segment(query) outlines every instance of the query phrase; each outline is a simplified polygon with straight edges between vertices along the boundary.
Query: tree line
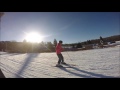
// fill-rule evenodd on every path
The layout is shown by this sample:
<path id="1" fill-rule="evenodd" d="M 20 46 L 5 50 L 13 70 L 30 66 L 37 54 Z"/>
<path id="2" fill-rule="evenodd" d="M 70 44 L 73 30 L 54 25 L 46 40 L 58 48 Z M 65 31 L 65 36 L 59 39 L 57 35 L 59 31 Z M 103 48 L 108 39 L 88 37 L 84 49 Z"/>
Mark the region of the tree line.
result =
<path id="1" fill-rule="evenodd" d="M 43 42 L 43 41 L 39 43 L 34 43 L 28 42 L 25 40 L 22 41 L 24 42 L 9 41 L 0 41 L 0 51 L 3 51 L 13 53 L 36 53 L 51 52 L 55 52 L 55 48 L 57 44 L 58 43 L 56 39 L 54 39 L 53 42 Z M 96 44 L 100 44 L 100 39 L 95 39 L 93 40 L 88 40 L 83 42 L 73 43 L 67 44 L 63 44 L 64 51 L 65 50 L 69 50 L 69 48 L 72 48 L 72 50 L 77 50 L 77 48 L 83 48 L 84 45 Z M 104 44 L 107 44 L 107 42 L 111 42 L 114 43 L 116 41 L 120 41 L 120 35 L 114 35 L 116 36 L 112 36 L 104 38 L 102 39 L 105 41 Z"/>

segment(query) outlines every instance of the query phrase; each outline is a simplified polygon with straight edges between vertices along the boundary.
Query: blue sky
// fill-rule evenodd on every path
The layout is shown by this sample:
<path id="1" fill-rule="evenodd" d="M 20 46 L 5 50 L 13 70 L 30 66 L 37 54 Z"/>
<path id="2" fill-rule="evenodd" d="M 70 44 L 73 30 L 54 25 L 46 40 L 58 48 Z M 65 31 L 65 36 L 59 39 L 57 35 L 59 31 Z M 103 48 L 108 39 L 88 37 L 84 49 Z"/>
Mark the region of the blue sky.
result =
<path id="1" fill-rule="evenodd" d="M 25 38 L 25 33 L 28 33 L 32 31 L 40 33 L 42 36 L 46 36 L 43 39 L 44 42 L 49 42 L 47 41 L 53 42 L 54 38 L 58 40 L 56 41 L 63 40 L 64 43 L 73 43 L 80 42 L 93 39 L 99 39 L 99 36 L 106 37 L 114 35 L 119 35 L 120 33 L 120 12 L 5 12 L 4 16 L 2 17 L 1 24 L 1 41 L 9 41 L 13 40 L 18 41 L 23 41 Z"/>

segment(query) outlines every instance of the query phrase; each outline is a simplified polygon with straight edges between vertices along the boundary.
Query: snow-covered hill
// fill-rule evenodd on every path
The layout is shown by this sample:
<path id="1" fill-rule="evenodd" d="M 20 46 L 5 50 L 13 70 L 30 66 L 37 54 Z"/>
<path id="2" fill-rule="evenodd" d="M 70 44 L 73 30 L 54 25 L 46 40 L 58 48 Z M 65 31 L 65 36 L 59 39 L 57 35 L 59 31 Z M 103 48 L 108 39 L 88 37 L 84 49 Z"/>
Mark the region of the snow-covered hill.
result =
<path id="1" fill-rule="evenodd" d="M 112 47 L 101 49 L 97 49 L 80 51 L 76 51 L 62 52 L 63 55 L 65 59 L 66 64 L 67 63 L 76 65 L 77 66 L 72 66 L 72 68 L 60 68 L 54 67 L 56 64 L 58 60 L 58 59 L 55 53 L 31 53 L 21 54 L 13 53 L 15 54 L 4 53 L 0 53 L 0 67 L 6 78 L 115 78 L 120 77 L 120 47 L 118 46 L 114 46 L 116 47 Z"/>

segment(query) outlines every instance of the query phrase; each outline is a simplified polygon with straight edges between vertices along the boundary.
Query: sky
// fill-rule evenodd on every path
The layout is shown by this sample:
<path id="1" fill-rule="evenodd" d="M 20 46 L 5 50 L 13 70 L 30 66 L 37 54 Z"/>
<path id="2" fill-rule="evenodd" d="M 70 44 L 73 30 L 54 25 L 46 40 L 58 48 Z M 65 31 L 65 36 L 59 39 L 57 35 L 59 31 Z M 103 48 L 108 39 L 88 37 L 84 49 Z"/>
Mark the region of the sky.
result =
<path id="1" fill-rule="evenodd" d="M 46 42 L 50 42 L 49 41 L 53 43 L 54 39 L 58 40 L 56 41 L 62 40 L 64 44 L 65 43 L 72 43 L 81 42 L 94 39 L 99 39 L 100 36 L 105 37 L 107 37 L 120 34 L 120 12 L 4 12 L 4 14 L 1 19 L 1 25 L 0 40 L 3 41 L 10 41 L 14 40 L 17 41 L 22 41 L 25 39 L 26 35 L 26 33 L 35 32 L 39 33 L 43 38 L 42 37 L 42 41 Z"/>

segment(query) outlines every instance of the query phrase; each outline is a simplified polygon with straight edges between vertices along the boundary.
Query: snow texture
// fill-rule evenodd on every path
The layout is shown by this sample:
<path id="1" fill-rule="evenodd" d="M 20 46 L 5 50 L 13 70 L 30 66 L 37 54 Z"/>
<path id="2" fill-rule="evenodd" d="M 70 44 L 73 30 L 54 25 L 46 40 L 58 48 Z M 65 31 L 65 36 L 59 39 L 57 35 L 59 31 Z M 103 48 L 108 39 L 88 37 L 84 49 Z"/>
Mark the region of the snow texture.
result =
<path id="1" fill-rule="evenodd" d="M 30 53 L 20 54 L 16 53 L 12 54 L 8 53 L 0 52 L 0 67 L 6 78 L 120 78 L 120 46 L 116 46 L 114 47 L 110 47 L 101 49 L 97 49 L 78 51 L 72 51 L 62 52 L 63 55 L 66 63 L 73 64 L 77 65 L 76 66 L 72 66 L 72 68 L 64 68 L 52 67 L 55 66 L 57 64 L 58 58 L 56 54 L 57 53 Z"/>

